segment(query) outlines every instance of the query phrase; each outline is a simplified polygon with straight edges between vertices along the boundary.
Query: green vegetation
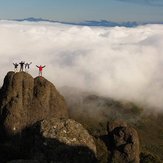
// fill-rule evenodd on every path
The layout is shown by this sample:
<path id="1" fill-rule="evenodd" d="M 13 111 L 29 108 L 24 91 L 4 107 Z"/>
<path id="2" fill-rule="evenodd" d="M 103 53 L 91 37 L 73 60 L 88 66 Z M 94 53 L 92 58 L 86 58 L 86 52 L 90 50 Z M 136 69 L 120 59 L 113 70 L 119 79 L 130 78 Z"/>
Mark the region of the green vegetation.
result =
<path id="1" fill-rule="evenodd" d="M 149 115 L 144 115 L 134 126 L 137 130 L 140 138 L 141 150 L 143 151 L 147 151 L 154 155 L 152 156 L 158 156 L 163 162 L 163 136 L 162 138 L 163 130 L 163 126 L 162 122 L 163 120 L 163 116 L 161 115 L 155 115 L 151 114 Z"/>
<path id="2" fill-rule="evenodd" d="M 137 115 L 137 116 L 141 115 L 141 114 L 143 110 L 142 108 L 132 103 L 131 104 L 131 112 L 133 115 Z"/>

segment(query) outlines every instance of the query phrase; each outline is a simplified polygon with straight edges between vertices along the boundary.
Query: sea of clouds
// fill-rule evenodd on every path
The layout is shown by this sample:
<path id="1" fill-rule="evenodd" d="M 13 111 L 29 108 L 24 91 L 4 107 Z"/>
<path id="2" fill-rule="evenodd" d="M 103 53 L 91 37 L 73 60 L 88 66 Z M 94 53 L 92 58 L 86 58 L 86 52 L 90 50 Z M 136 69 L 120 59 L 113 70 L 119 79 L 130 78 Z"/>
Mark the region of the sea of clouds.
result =
<path id="1" fill-rule="evenodd" d="M 8 71 L 13 70 L 12 62 L 19 62 L 22 60 L 28 62 L 32 62 L 31 68 L 29 72 L 33 77 L 37 76 L 38 72 L 36 65 L 47 65 L 42 74 L 59 88 L 65 86 L 74 87 L 89 91 L 95 92 L 99 95 L 143 103 L 148 105 L 156 109 L 163 110 L 163 25 L 151 25 L 139 26 L 134 28 L 118 27 L 91 27 L 67 25 L 56 23 L 49 23 L 41 22 L 37 23 L 27 22 L 0 21 L 0 64 L 1 68 L 0 73 L 0 82 L 2 86 L 4 77 Z"/>

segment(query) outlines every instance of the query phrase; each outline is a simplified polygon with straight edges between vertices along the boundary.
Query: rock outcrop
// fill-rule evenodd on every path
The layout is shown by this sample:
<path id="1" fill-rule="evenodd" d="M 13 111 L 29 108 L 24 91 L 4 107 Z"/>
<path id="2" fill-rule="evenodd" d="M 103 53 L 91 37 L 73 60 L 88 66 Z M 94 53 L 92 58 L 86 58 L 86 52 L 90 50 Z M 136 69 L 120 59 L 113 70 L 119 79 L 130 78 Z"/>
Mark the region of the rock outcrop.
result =
<path id="1" fill-rule="evenodd" d="M 0 119 L 7 134 L 15 134 L 20 132 L 25 128 L 33 124 L 38 121 L 45 119 L 49 117 L 68 117 L 68 113 L 66 104 L 63 97 L 62 97 L 56 89 L 54 85 L 43 77 L 36 77 L 35 79 L 30 75 L 28 73 L 22 72 L 17 73 L 11 72 L 9 72 L 6 76 L 4 80 L 4 83 L 0 91 Z"/>
<path id="2" fill-rule="evenodd" d="M 40 161 L 42 160 L 46 160 L 49 162 L 75 162 L 73 163 L 77 162 L 81 163 L 86 162 L 96 162 L 96 156 L 95 158 L 96 150 L 96 146 L 93 138 L 83 126 L 79 123 L 73 120 L 69 119 L 61 118 L 62 119 L 57 118 L 53 118 L 51 119 L 44 120 L 41 122 L 40 129 L 41 137 L 36 137 L 35 142 L 33 146 L 34 148 L 31 153 L 33 154 L 32 159 L 35 159 Z"/>
<path id="3" fill-rule="evenodd" d="M 85 162 L 92 163 L 100 162 L 121 163 L 139 163 L 139 140 L 137 132 L 125 122 L 120 120 L 119 121 L 109 122 L 106 129 L 106 125 L 104 129 L 106 131 L 104 135 L 93 137 L 88 132 L 82 125 L 74 120 L 68 118 L 68 110 L 64 99 L 55 88 L 55 86 L 43 77 L 36 77 L 35 79 L 27 73 L 23 72 L 16 73 L 12 72 L 9 72 L 4 79 L 4 84 L 0 90 L 0 137 L 2 132 L 11 136 L 4 139 L 4 141 L 0 138 L 0 163 L 35 163 L 39 162 L 44 163 L 64 163 L 62 162 L 71 163 L 81 163 Z M 1 137 L 4 138 L 4 135 Z"/>
<path id="4" fill-rule="evenodd" d="M 43 137 L 46 138 L 56 139 L 59 141 L 68 145 L 79 146 L 86 146 L 90 148 L 95 154 L 96 152 L 96 147 L 94 141 L 92 137 L 84 127 L 79 123 L 73 120 L 69 119 L 64 119 L 52 118 L 54 119 L 43 120 L 41 123 L 41 132 Z"/>
<path id="5" fill-rule="evenodd" d="M 108 132 L 110 139 L 110 143 L 109 145 L 111 149 L 111 158 L 110 162 L 115 163 L 139 163 L 139 140 L 138 135 L 135 129 L 129 126 L 123 121 L 119 120 L 114 122 L 108 123 Z"/>

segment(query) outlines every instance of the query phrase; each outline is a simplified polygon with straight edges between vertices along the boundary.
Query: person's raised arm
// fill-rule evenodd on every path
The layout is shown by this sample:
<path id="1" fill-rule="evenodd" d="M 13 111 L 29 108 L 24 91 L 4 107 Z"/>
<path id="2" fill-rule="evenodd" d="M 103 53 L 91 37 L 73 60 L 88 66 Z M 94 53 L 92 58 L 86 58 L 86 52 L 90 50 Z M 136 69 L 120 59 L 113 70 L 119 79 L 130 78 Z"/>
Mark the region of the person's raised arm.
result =
<path id="1" fill-rule="evenodd" d="M 36 65 L 36 67 L 40 68 L 39 67 L 39 66 Z"/>
<path id="2" fill-rule="evenodd" d="M 46 67 L 46 66 L 45 64 L 42 68 Z"/>

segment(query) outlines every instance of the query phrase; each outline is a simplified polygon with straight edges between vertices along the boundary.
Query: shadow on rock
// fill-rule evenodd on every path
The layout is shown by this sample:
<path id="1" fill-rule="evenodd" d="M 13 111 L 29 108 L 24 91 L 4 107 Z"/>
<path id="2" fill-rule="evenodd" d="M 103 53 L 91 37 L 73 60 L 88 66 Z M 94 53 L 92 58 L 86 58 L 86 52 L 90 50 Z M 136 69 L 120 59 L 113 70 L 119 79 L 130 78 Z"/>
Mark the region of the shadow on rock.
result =
<path id="1" fill-rule="evenodd" d="M 5 163 L 14 160 L 22 160 L 22 163 L 25 163 L 25 160 L 35 160 L 39 162 L 40 163 L 59 163 L 57 162 L 64 163 L 77 163 L 75 162 L 81 163 L 85 162 L 89 163 L 93 162 L 91 163 L 97 162 L 96 157 L 93 151 L 87 147 L 86 146 L 74 145 L 68 145 L 57 140 L 58 139 L 47 138 L 43 137 L 40 131 L 40 121 L 32 126 L 28 128 L 27 128 L 20 133 L 10 137 L 6 138 L 5 141 L 1 142 L 0 145 L 0 161 L 1 163 Z"/>

